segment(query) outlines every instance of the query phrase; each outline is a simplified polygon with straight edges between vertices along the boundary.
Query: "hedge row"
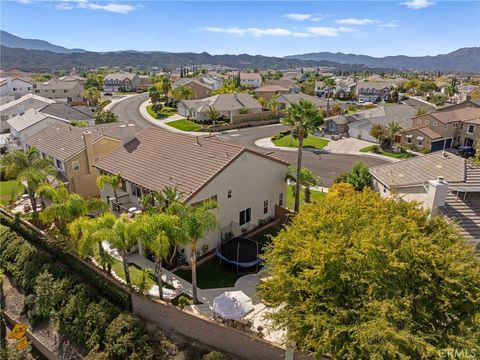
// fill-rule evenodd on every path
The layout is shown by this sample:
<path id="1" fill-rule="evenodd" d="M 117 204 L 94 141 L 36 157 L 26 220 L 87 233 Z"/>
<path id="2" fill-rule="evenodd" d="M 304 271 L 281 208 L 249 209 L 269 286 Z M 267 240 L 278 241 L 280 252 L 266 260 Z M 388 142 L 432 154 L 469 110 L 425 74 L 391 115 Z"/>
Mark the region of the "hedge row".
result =
<path id="1" fill-rule="evenodd" d="M 93 287 L 83 283 L 81 279 L 62 265 L 54 262 L 52 257 L 33 246 L 26 240 L 4 225 L 0 225 L 0 266 L 18 286 L 22 287 L 27 294 L 24 305 L 24 311 L 34 327 L 44 320 L 51 318 L 58 321 L 59 332 L 77 346 L 89 353 L 89 358 L 104 359 L 170 359 L 168 352 L 173 345 L 159 333 L 149 333 L 144 322 L 132 313 L 124 312 L 99 294 Z"/>
<path id="2" fill-rule="evenodd" d="M 53 238 L 47 236 L 43 236 L 32 229 L 23 224 L 20 219 L 14 218 L 13 219 L 0 212 L 0 223 L 8 227 L 23 237 L 31 243 L 50 254 L 56 260 L 58 260 L 69 268 L 69 270 L 81 277 L 83 281 L 87 283 L 112 302 L 124 310 L 131 310 L 131 300 L 129 292 L 120 285 L 116 285 L 113 279 L 109 279 L 103 276 L 80 259 L 74 255 L 66 251 L 57 244 Z"/>

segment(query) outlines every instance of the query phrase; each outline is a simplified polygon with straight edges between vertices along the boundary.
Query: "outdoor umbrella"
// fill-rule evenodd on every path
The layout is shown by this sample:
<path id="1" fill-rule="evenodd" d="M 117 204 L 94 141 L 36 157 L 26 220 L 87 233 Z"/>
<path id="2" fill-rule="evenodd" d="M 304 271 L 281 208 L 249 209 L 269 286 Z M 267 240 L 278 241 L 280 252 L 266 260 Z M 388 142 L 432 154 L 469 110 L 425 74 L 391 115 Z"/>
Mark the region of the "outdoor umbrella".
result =
<path id="1" fill-rule="evenodd" d="M 254 309 L 251 298 L 241 291 L 227 291 L 216 297 L 213 301 L 213 311 L 223 319 L 229 319 L 238 320 L 243 318 L 247 314 Z"/>

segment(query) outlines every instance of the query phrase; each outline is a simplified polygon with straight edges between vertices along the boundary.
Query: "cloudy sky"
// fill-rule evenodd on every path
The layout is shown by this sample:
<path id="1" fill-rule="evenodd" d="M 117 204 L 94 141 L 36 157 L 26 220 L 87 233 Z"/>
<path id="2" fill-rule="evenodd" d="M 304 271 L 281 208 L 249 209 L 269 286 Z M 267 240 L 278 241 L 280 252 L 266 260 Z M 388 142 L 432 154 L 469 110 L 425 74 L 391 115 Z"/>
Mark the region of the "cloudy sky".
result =
<path id="1" fill-rule="evenodd" d="M 94 51 L 129 50 L 148 50 L 182 52 L 199 52 L 206 51 L 213 54 L 237 54 L 244 53 L 277 56 L 324 51 L 364 54 L 374 56 L 403 55 L 433 55 L 450 52 L 462 47 L 480 46 L 480 1 L 413 0 L 361 1 L 175 1 L 134 1 L 72 0 L 64 1 L 42 0 L 1 0 L 1 29 L 22 37 L 41 39 L 70 48 L 81 48 Z"/>

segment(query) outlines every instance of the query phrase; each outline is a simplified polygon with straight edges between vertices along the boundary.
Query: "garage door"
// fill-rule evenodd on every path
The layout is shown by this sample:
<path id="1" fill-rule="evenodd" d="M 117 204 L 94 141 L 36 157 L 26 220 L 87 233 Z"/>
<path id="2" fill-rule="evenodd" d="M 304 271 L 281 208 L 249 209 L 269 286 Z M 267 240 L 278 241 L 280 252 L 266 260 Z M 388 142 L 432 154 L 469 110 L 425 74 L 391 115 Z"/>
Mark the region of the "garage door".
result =
<path id="1" fill-rule="evenodd" d="M 436 141 L 432 142 L 431 149 L 432 152 L 436 151 L 443 150 L 445 146 L 445 140 L 438 140 L 440 141 Z"/>

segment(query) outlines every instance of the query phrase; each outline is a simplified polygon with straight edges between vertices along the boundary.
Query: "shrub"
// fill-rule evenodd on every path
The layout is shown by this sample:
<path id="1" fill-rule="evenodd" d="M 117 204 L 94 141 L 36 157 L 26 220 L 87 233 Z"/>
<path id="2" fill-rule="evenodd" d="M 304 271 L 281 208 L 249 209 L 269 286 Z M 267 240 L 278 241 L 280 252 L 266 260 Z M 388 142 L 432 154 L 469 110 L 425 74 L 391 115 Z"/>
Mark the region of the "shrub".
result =
<path id="1" fill-rule="evenodd" d="M 116 114 L 109 110 L 104 110 L 106 111 L 101 111 L 96 113 L 95 116 L 95 124 L 100 124 L 117 122 L 118 121 L 118 117 Z"/>
<path id="2" fill-rule="evenodd" d="M 421 152 L 424 154 L 426 154 L 430 153 L 430 150 L 427 148 L 422 148 Z"/>
<path id="3" fill-rule="evenodd" d="M 213 351 L 203 356 L 202 360 L 228 360 L 228 357 L 222 353 L 217 351 Z"/>
<path id="4" fill-rule="evenodd" d="M 382 151 L 379 145 L 373 145 L 372 148 L 372 152 L 376 153 L 377 154 L 381 154 L 382 152 Z"/>

